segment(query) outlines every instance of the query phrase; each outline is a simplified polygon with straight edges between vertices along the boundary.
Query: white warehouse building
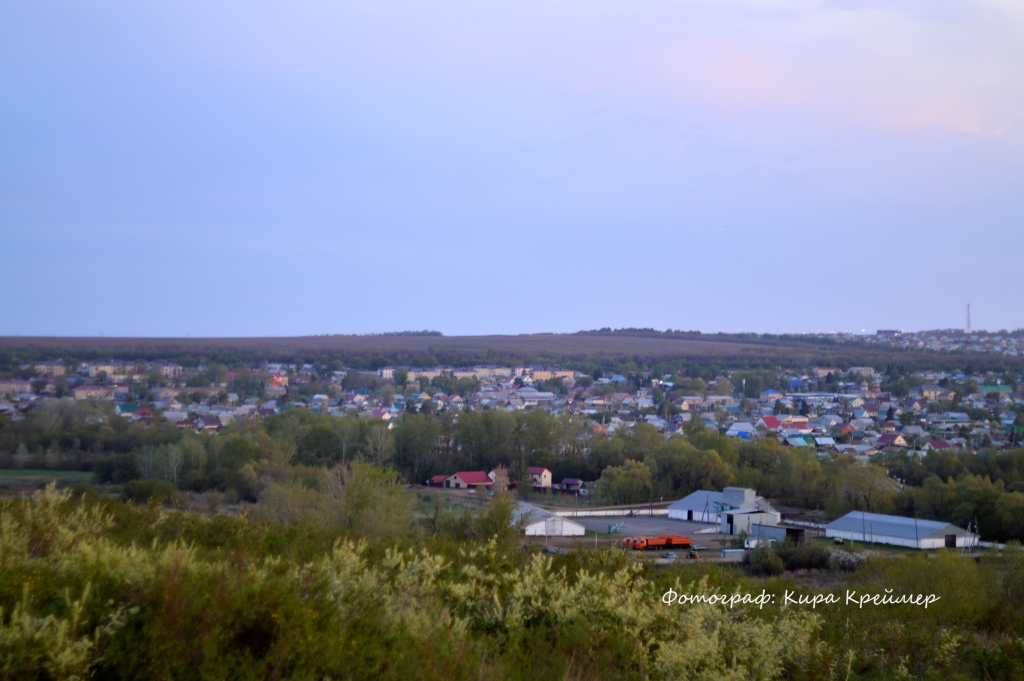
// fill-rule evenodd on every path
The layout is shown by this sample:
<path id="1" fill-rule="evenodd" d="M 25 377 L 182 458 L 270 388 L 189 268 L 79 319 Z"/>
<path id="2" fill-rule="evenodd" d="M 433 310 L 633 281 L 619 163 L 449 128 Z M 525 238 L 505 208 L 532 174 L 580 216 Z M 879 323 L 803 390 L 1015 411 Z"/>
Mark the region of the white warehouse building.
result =
<path id="1" fill-rule="evenodd" d="M 585 527 L 580 524 L 566 518 L 561 517 L 533 505 L 519 502 L 514 511 L 514 519 L 517 523 L 522 518 L 526 517 L 525 534 L 529 536 L 585 536 Z"/>
<path id="2" fill-rule="evenodd" d="M 870 543 L 880 543 L 921 549 L 954 548 L 978 546 L 978 536 L 950 523 L 863 512 L 853 511 L 827 525 L 826 536 Z"/>
<path id="3" fill-rule="evenodd" d="M 781 514 L 769 504 L 767 500 L 758 496 L 752 488 L 727 487 L 721 492 L 699 490 L 668 506 L 668 517 L 672 519 L 706 523 L 721 524 L 735 528 L 743 522 L 743 528 L 728 531 L 729 534 L 737 533 L 741 530 L 750 532 L 747 526 L 751 522 L 769 525 L 777 525 L 781 520 Z"/>

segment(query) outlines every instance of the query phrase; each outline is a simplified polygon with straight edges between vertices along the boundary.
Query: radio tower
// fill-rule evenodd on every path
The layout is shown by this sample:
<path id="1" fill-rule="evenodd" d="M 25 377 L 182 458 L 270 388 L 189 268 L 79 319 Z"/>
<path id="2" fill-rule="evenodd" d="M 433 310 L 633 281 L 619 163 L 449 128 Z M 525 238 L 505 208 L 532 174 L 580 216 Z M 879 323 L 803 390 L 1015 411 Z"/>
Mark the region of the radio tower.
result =
<path id="1" fill-rule="evenodd" d="M 966 332 L 969 335 L 971 332 L 971 320 L 970 305 L 968 303 L 967 308 Z"/>

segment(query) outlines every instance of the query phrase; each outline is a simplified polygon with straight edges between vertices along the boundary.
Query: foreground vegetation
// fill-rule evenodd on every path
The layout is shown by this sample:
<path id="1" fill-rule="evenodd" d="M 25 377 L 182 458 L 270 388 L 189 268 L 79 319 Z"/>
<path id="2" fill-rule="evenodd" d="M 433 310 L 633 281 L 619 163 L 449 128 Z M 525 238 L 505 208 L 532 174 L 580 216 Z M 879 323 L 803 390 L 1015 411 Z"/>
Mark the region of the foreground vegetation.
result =
<path id="1" fill-rule="evenodd" d="M 512 500 L 500 495 L 476 518 L 442 513 L 417 521 L 409 498 L 386 470 L 357 464 L 279 483 L 276 491 L 242 515 L 204 514 L 48 490 L 0 504 L 0 676 L 10 679 L 55 678 L 624 679 L 1024 678 L 1024 553 L 1015 549 L 977 561 L 954 554 L 867 560 L 848 573 L 824 570 L 764 578 L 750 576 L 760 564 L 774 563 L 774 554 L 755 559 L 747 570 L 711 565 L 689 565 L 660 570 L 612 549 L 549 556 L 526 547 L 512 521 Z M 816 579 L 839 595 L 847 588 L 865 592 L 932 593 L 942 598 L 928 609 L 910 606 L 780 606 L 786 590 L 811 593 L 798 583 Z M 727 608 L 718 605 L 668 606 L 660 598 L 670 588 L 680 593 L 775 593 L 776 604 Z"/>

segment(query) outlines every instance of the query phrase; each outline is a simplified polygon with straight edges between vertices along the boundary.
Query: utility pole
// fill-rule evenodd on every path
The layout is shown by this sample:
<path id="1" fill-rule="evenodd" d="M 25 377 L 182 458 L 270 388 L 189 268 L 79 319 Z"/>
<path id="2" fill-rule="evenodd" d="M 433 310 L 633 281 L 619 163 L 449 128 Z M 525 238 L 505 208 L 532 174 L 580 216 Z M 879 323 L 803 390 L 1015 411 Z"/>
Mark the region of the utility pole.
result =
<path id="1" fill-rule="evenodd" d="M 971 317 L 970 304 L 968 302 L 967 307 L 966 334 L 971 334 Z"/>

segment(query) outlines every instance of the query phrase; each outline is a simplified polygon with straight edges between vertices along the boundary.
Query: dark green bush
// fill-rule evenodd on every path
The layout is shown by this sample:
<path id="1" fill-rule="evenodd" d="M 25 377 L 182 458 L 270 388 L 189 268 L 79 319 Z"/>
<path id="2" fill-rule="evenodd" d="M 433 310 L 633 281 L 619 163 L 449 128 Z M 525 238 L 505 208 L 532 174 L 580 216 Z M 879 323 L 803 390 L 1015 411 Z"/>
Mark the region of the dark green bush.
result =
<path id="1" fill-rule="evenodd" d="M 829 554 L 823 547 L 812 545 L 806 545 L 795 548 L 779 550 L 778 554 L 787 570 L 797 570 L 801 569 L 816 570 L 829 570 Z"/>
<path id="2" fill-rule="evenodd" d="M 129 481 L 122 488 L 122 499 L 139 503 L 148 503 L 152 500 L 158 503 L 167 502 L 179 502 L 185 497 L 173 483 L 158 480 L 149 479 Z"/>
<path id="3" fill-rule="evenodd" d="M 782 574 L 785 570 L 785 566 L 782 560 L 772 547 L 768 546 L 763 547 L 759 546 L 751 551 L 748 557 L 744 561 L 747 566 L 750 573 L 755 576 L 770 576 Z"/>
<path id="4" fill-rule="evenodd" d="M 134 453 L 113 455 L 95 462 L 94 476 L 97 482 L 102 484 L 106 483 L 123 484 L 129 481 L 138 479 L 140 475 L 137 458 Z"/>

